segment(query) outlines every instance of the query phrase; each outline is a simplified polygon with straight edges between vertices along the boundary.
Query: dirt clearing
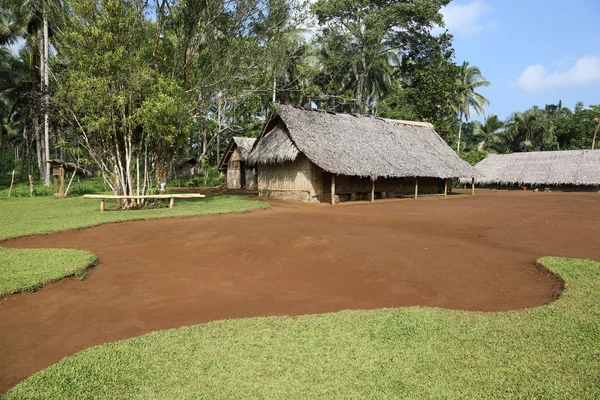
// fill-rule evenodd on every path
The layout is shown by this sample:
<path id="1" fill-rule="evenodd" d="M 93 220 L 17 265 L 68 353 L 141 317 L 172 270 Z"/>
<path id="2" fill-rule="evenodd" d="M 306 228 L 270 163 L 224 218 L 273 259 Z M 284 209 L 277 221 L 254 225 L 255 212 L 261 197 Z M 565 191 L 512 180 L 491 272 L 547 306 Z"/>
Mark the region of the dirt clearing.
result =
<path id="1" fill-rule="evenodd" d="M 336 206 L 275 202 L 271 210 L 259 210 L 246 214 L 126 222 L 4 242 L 5 247 L 65 247 L 94 251 L 101 263 L 90 271 L 86 280 L 68 279 L 52 284 L 33 294 L 21 294 L 0 300 L 0 393 L 35 372 L 85 348 L 157 330 L 230 318 L 331 312 L 341 310 L 419 305 L 468 310 L 499 311 L 537 306 L 551 301 L 559 289 L 557 282 L 533 266 L 537 257 L 550 255 L 600 260 L 600 194 L 500 192 L 460 198 L 380 201 L 375 203 L 348 203 Z"/>

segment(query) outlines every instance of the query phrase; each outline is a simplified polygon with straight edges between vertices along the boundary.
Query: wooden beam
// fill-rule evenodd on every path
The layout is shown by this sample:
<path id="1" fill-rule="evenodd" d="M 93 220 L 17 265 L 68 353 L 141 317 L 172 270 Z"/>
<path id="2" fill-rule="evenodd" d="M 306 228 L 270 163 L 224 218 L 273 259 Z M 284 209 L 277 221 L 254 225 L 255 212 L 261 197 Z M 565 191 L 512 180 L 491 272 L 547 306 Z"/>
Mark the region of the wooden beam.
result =
<path id="1" fill-rule="evenodd" d="M 375 198 L 375 178 L 373 178 L 372 181 L 371 195 L 370 200 L 372 202 L 374 202 Z"/>
<path id="2" fill-rule="evenodd" d="M 417 200 L 418 196 L 418 177 L 416 177 L 415 180 L 415 190 L 414 199 Z"/>
<path id="3" fill-rule="evenodd" d="M 472 178 L 471 191 L 471 195 L 474 195 L 475 193 L 475 187 L 474 178 Z"/>
<path id="4" fill-rule="evenodd" d="M 444 179 L 444 197 L 447 197 L 447 186 L 448 180 L 446 179 Z"/>
<path id="5" fill-rule="evenodd" d="M 174 197 L 171 197 L 169 203 L 169 208 L 172 209 L 173 209 L 174 205 Z"/>
<path id="6" fill-rule="evenodd" d="M 331 205 L 335 205 L 335 175 L 333 174 L 331 174 Z"/>
<path id="7" fill-rule="evenodd" d="M 100 207 L 100 211 L 103 212 L 105 209 L 105 200 L 103 199 L 101 199 Z"/>

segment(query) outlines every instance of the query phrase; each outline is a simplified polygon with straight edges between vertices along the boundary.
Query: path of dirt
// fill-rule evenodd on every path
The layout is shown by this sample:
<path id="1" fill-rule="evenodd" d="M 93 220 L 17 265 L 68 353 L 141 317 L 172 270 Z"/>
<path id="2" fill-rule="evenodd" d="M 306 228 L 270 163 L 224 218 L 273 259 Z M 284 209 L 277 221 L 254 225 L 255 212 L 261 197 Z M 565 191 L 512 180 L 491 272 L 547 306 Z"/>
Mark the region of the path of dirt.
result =
<path id="1" fill-rule="evenodd" d="M 552 301 L 558 284 L 532 266 L 539 256 L 556 255 L 600 260 L 600 194 L 582 194 L 501 192 L 462 198 L 382 201 L 374 203 L 351 203 L 335 206 L 275 202 L 271 210 L 259 210 L 246 214 L 125 222 L 80 230 L 9 241 L 1 244 L 12 247 L 66 247 L 89 250 L 98 255 L 100 261 L 84 281 L 65 279 L 31 294 L 16 295 L 0 300 L 0 394 L 33 373 L 85 348 L 158 330 L 228 318 L 319 313 L 342 310 L 418 305 L 470 310 L 497 311 L 536 306 Z"/>

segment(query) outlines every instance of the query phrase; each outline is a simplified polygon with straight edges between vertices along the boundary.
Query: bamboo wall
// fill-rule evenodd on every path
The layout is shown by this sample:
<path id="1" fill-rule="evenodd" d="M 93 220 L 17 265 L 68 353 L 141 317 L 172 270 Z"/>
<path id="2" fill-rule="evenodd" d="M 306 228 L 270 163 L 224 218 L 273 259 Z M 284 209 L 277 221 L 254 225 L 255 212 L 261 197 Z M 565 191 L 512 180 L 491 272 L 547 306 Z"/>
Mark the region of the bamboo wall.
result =
<path id="1" fill-rule="evenodd" d="M 281 164 L 259 165 L 258 170 L 258 188 L 260 196 L 303 201 L 309 201 L 313 196 L 314 190 L 311 172 L 312 172 L 311 162 L 303 154 L 299 154 L 295 161 Z"/>
<path id="2" fill-rule="evenodd" d="M 241 189 L 241 155 L 237 147 L 229 159 L 227 170 L 227 188 L 232 189 Z"/>

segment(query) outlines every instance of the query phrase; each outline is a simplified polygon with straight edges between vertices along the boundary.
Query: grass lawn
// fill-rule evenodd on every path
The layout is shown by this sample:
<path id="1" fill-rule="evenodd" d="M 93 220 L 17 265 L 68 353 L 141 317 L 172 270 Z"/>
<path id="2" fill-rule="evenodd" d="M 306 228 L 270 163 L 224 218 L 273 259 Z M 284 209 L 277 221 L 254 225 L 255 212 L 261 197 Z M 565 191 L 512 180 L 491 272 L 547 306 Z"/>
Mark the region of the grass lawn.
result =
<path id="1" fill-rule="evenodd" d="M 260 208 L 265 208 L 269 205 L 262 201 L 254 201 L 231 195 L 208 195 L 204 199 L 176 199 L 174 209 L 164 208 L 140 210 L 116 211 L 99 212 L 100 200 L 86 200 L 81 197 L 66 198 L 62 199 L 51 197 L 13 198 L 0 198 L 0 240 L 20 236 L 40 234 L 93 226 L 111 222 L 157 218 L 180 217 L 241 212 L 245 212 Z M 107 208 L 111 204 L 107 200 Z"/>
<path id="2" fill-rule="evenodd" d="M 88 399 L 96 398 L 161 399 L 220 398 L 303 399 L 314 398 L 359 399 L 478 399 L 483 398 L 600 399 L 600 262 L 557 258 L 542 258 L 541 262 L 566 281 L 566 289 L 560 299 L 548 305 L 529 310 L 494 313 L 469 312 L 417 307 L 363 311 L 349 311 L 320 315 L 230 320 L 150 333 L 140 337 L 88 349 L 65 359 L 25 380 L 7 393 L 6 399 L 67 398 Z"/>
<path id="3" fill-rule="evenodd" d="M 66 249 L 9 249 L 0 247 L 0 297 L 9 294 L 19 292 L 32 292 L 47 283 L 68 276 L 75 275 L 82 279 L 85 277 L 85 270 L 97 262 L 96 256 L 90 252 Z"/>
<path id="4" fill-rule="evenodd" d="M 176 199 L 174 210 L 166 208 L 129 211 L 99 211 L 99 200 L 85 200 L 81 197 L 59 199 L 51 197 L 17 198 L 0 198 L 0 240 L 20 236 L 47 233 L 92 226 L 111 222 L 141 219 L 177 217 L 238 212 L 245 212 L 258 208 L 268 207 L 267 203 L 260 201 L 250 201 L 238 196 L 224 195 L 209 195 L 202 199 Z M 0 296 L 21 291 L 34 291 L 42 285 L 66 276 L 82 274 L 84 269 L 96 262 L 96 257 L 89 252 L 62 249 L 26 250 L 4 248 L 0 247 Z"/>

